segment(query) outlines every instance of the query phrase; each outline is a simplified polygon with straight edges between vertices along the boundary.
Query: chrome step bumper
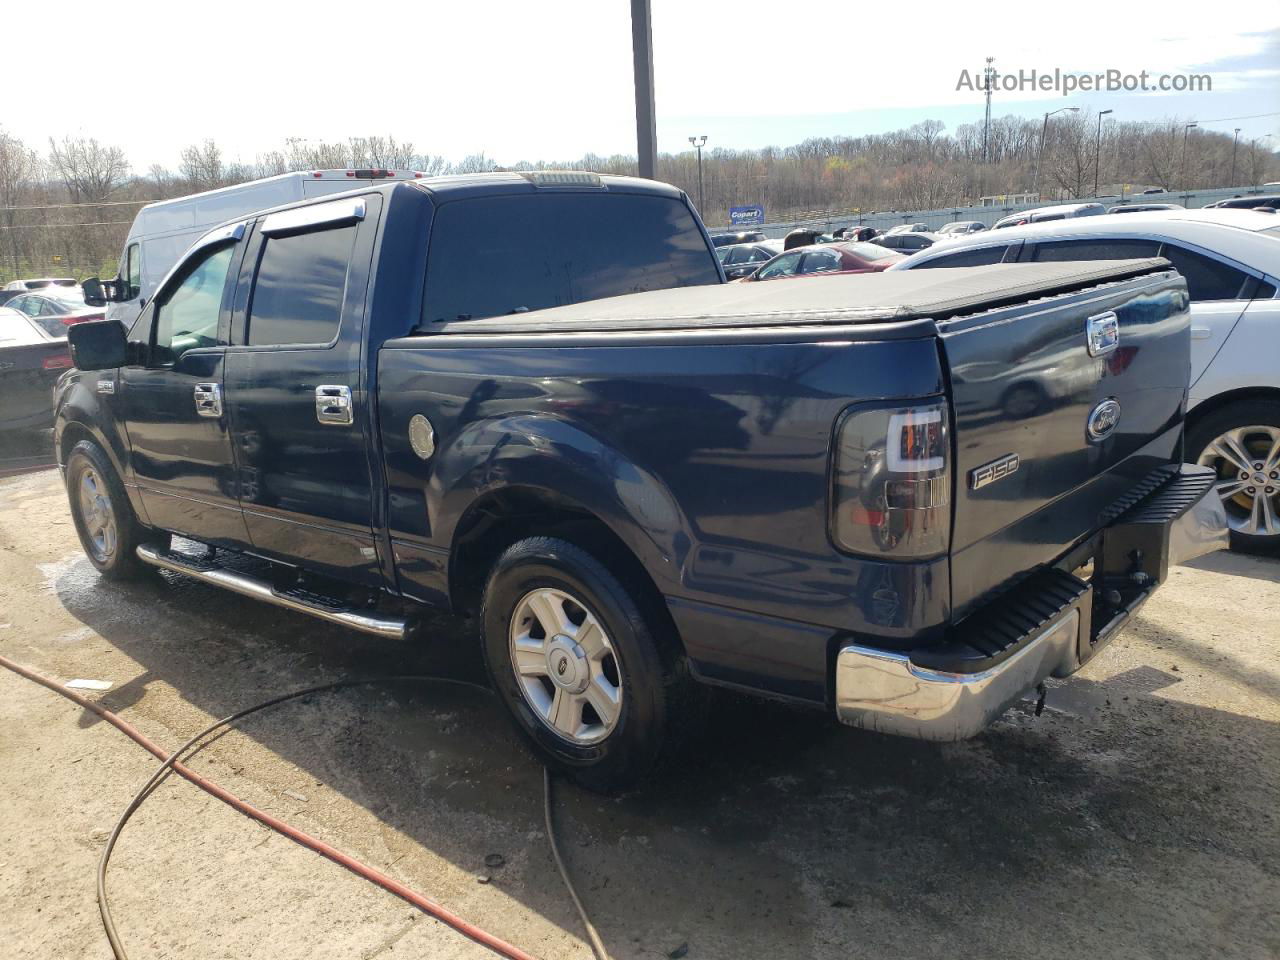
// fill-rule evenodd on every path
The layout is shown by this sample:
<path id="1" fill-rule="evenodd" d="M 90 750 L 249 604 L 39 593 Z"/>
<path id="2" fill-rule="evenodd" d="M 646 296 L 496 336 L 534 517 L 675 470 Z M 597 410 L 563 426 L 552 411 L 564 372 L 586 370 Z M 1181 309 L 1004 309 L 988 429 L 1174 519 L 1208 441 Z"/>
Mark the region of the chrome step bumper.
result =
<path id="1" fill-rule="evenodd" d="M 384 616 L 356 610 L 322 606 L 277 592 L 268 582 L 193 557 L 191 562 L 186 562 L 178 555 L 164 553 L 147 544 L 137 547 L 137 556 L 144 562 L 159 568 L 169 570 L 242 595 L 386 639 L 404 640 L 406 631 L 405 619 Z"/>
<path id="2" fill-rule="evenodd" d="M 1136 585 L 1121 607 L 1106 611 L 1110 619 L 1093 616 L 1093 589 L 1058 570 L 1045 573 L 1078 584 L 1078 595 L 1055 605 L 1036 598 L 1014 614 L 1028 626 L 1024 634 L 1011 642 L 992 633 L 992 649 L 1004 648 L 990 657 L 988 669 L 976 661 L 962 673 L 933 668 L 912 661 L 912 653 L 850 644 L 838 650 L 835 668 L 835 705 L 838 718 L 845 724 L 876 731 L 936 741 L 962 740 L 978 733 L 1046 678 L 1069 676 L 1115 636 L 1167 574 L 1168 566 L 1228 546 L 1226 517 L 1210 471 L 1184 465 L 1165 486 L 1124 513 L 1102 533 L 1100 557 L 1105 569 Z M 1037 607 L 1044 615 L 1038 622 L 1030 615 Z M 971 617 L 982 625 L 999 619 Z M 924 661 L 934 649 L 916 653 Z M 987 647 L 981 640 L 973 646 Z"/>

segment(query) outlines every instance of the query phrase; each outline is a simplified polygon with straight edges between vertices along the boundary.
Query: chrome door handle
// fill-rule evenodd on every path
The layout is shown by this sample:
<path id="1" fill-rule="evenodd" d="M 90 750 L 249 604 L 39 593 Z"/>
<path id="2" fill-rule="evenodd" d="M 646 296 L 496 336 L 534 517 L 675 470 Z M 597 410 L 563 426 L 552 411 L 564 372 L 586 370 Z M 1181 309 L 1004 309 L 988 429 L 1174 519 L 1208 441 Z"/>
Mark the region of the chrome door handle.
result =
<path id="1" fill-rule="evenodd" d="M 222 398 L 220 385 L 216 383 L 196 383 L 194 387 L 194 399 L 197 415 L 204 417 L 216 418 L 221 417 L 223 411 Z"/>
<path id="2" fill-rule="evenodd" d="M 1212 329 L 1206 326 L 1191 326 L 1191 338 L 1194 340 L 1205 340 L 1212 338 Z"/>
<path id="3" fill-rule="evenodd" d="M 343 385 L 318 385 L 315 390 L 316 419 L 322 424 L 331 425 L 351 425 L 353 421 L 353 409 L 350 387 Z"/>

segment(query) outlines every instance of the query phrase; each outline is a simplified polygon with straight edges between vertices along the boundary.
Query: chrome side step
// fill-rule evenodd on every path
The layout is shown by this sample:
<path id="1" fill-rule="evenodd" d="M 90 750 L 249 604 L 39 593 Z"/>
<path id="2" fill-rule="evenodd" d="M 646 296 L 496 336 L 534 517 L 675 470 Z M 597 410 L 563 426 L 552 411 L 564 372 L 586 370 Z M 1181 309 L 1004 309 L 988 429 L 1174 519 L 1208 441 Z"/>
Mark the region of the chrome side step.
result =
<path id="1" fill-rule="evenodd" d="M 169 570 L 242 595 L 386 639 L 404 640 L 406 632 L 406 623 L 404 619 L 314 604 L 277 592 L 266 582 L 193 557 L 191 565 L 146 544 L 137 547 L 137 556 L 144 562 L 159 568 Z"/>

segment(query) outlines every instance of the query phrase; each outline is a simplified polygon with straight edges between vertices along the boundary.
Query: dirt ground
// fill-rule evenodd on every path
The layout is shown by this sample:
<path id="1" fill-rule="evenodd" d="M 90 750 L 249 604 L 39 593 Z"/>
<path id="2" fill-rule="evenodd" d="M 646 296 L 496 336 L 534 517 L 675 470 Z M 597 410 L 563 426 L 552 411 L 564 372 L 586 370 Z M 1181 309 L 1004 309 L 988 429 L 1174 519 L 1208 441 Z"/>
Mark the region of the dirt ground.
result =
<path id="1" fill-rule="evenodd" d="M 1274 958 L 1280 955 L 1280 628 L 1280 563 L 1220 554 L 1179 569 L 1133 625 L 1080 674 L 1055 686 L 1041 718 L 1024 704 L 972 742 L 937 746 L 844 729 L 822 716 L 720 695 L 691 762 L 635 794 L 609 801 L 560 784 L 556 814 L 567 856 L 589 909 L 614 958 L 775 958 Z M 486 692 L 440 685 L 375 687 L 322 696 L 257 715 L 200 752 L 191 764 L 238 795 L 375 866 L 543 959 L 591 956 L 550 857 L 542 822 L 541 773 Z M 470 625 L 441 617 L 426 644 L 413 650 L 346 632 L 168 575 L 123 588 L 102 583 L 81 555 L 55 470 L 0 479 L 0 653 L 54 677 L 111 680 L 100 701 L 170 749 L 215 718 L 279 693 L 350 675 L 428 673 L 478 678 Z M 109 877 L 117 923 L 132 958 L 472 958 L 491 954 L 400 901 L 172 777 L 138 813 L 119 842 Z M 110 958 L 95 906 L 94 869 L 106 835 L 155 762 L 115 730 L 42 688 L 0 669 L 0 955 L 6 958 Z"/>

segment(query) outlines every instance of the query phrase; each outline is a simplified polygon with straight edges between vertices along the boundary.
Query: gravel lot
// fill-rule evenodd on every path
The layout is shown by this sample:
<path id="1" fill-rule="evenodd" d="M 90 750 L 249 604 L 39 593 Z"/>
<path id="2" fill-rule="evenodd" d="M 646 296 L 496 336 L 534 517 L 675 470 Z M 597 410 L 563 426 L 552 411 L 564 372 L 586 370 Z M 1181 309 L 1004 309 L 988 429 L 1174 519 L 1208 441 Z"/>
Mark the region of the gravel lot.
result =
<path id="1" fill-rule="evenodd" d="M 842 729 L 818 715 L 721 696 L 692 761 L 636 794 L 608 801 L 561 784 L 556 813 L 572 871 L 615 958 L 759 958 L 1274 958 L 1280 954 L 1280 627 L 1280 563 L 1221 553 L 1181 569 L 1119 640 L 1078 675 L 1054 687 L 1042 718 L 1019 706 L 983 736 L 963 744 L 931 745 Z M 543 959 L 590 956 L 545 844 L 540 774 L 487 694 L 453 686 L 374 688 L 315 698 L 256 716 L 198 753 L 191 765 L 236 793 L 390 874 Z M 124 588 L 102 584 L 80 552 L 55 470 L 0 479 L 0 653 L 55 677 L 112 680 L 100 701 L 170 748 L 215 718 L 279 693 L 351 674 L 438 673 L 474 679 L 479 673 L 468 624 L 442 617 L 423 648 L 410 650 L 330 627 L 167 575 Z M 117 921 L 132 958 L 484 957 L 488 952 L 327 861 L 261 827 L 174 777 L 138 813 L 118 845 L 110 876 Z M 94 868 L 106 834 L 155 761 L 113 729 L 42 688 L 0 669 L 0 916 L 5 958 L 110 958 L 94 901 Z"/>

